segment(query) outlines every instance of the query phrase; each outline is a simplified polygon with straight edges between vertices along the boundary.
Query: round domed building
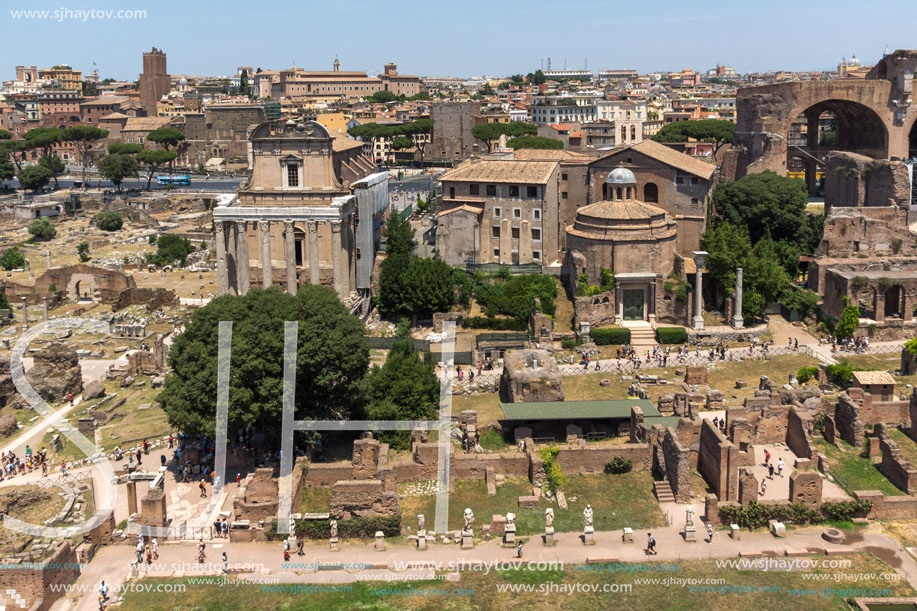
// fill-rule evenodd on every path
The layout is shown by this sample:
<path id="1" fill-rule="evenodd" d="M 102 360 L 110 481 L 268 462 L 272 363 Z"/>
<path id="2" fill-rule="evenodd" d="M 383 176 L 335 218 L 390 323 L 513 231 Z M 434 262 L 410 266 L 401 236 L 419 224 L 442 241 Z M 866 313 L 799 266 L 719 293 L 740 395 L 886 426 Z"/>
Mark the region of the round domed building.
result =
<path id="1" fill-rule="evenodd" d="M 584 272 L 588 285 L 601 285 L 603 270 L 610 270 L 614 275 L 615 285 L 613 301 L 614 321 L 619 323 L 640 320 L 657 322 L 657 305 L 663 298 L 665 279 L 673 272 L 676 252 L 676 221 L 663 209 L 636 199 L 637 192 L 636 179 L 632 171 L 621 166 L 610 172 L 606 181 L 607 199 L 578 209 L 573 224 L 566 228 L 566 255 L 564 261 L 564 274 L 572 293 L 576 294 L 578 280 Z M 606 310 L 611 311 L 611 295 L 598 296 L 606 305 Z"/>

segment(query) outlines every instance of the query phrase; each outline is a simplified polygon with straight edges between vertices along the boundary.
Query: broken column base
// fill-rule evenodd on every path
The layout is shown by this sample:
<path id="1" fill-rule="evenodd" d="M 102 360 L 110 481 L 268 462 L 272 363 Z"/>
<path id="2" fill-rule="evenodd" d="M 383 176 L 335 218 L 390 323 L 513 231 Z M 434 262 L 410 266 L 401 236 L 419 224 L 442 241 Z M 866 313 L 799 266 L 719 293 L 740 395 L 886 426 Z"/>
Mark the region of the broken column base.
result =
<path id="1" fill-rule="evenodd" d="M 473 535 L 471 532 L 467 532 L 463 531 L 462 536 L 461 549 L 469 549 L 473 548 Z"/>
<path id="2" fill-rule="evenodd" d="M 586 527 L 584 530 L 584 534 L 583 539 L 584 545 L 595 545 L 594 534 L 594 527 Z"/>
<path id="3" fill-rule="evenodd" d="M 338 538 L 331 538 L 330 541 L 330 551 L 335 552 L 340 551 L 339 548 L 339 544 L 338 546 L 339 541 Z"/>

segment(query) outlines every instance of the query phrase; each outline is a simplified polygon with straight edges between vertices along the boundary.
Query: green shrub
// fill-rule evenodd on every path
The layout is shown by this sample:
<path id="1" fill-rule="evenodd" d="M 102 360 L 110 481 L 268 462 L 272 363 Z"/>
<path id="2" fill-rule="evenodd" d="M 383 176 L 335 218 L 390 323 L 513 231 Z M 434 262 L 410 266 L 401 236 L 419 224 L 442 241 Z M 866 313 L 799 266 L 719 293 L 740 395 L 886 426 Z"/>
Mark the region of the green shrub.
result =
<path id="1" fill-rule="evenodd" d="M 473 329 L 507 330 L 524 331 L 528 329 L 528 324 L 526 320 L 520 320 L 512 318 L 480 317 L 465 317 L 462 322 L 463 327 Z"/>
<path id="2" fill-rule="evenodd" d="M 563 349 L 568 350 L 572 350 L 576 348 L 577 343 L 575 338 L 566 337 L 561 339 L 561 345 Z"/>
<path id="3" fill-rule="evenodd" d="M 616 456 L 610 461 L 606 463 L 604 469 L 606 473 L 619 474 L 630 472 L 632 468 L 632 462 L 628 459 L 618 456 Z"/>
<path id="4" fill-rule="evenodd" d="M 110 232 L 120 230 L 123 225 L 123 217 L 119 212 L 112 210 L 109 210 L 98 213 L 94 218 L 94 222 L 101 230 Z"/>
<path id="5" fill-rule="evenodd" d="M 553 445 L 539 450 L 539 455 L 543 462 L 544 466 L 548 489 L 554 493 L 564 485 L 565 481 L 564 475 L 556 459 L 559 449 L 558 447 Z"/>
<path id="6" fill-rule="evenodd" d="M 338 520 L 338 533 L 340 538 L 374 538 L 376 531 L 382 531 L 388 538 L 401 535 L 401 516 L 389 516 L 387 517 L 355 517 L 349 520 Z M 295 527 L 296 534 L 310 539 L 327 540 L 330 536 L 330 520 L 297 520 Z M 272 538 L 276 533 L 276 520 L 267 535 Z"/>
<path id="7" fill-rule="evenodd" d="M 482 448 L 486 450 L 500 450 L 504 448 L 508 445 L 504 440 L 500 432 L 495 429 L 489 429 L 482 434 L 479 441 Z"/>
<path id="8" fill-rule="evenodd" d="M 848 388 L 852 381 L 854 368 L 850 365 L 848 361 L 845 360 L 833 365 L 826 366 L 826 372 L 833 382 L 844 388 Z"/>
<path id="9" fill-rule="evenodd" d="M 656 329 L 657 340 L 661 344 L 683 344 L 687 342 L 687 332 L 685 328 L 679 327 L 660 327 Z"/>
<path id="10" fill-rule="evenodd" d="M 0 266 L 7 270 L 19 269 L 24 267 L 26 262 L 25 257 L 16 246 L 3 252 L 2 256 L 0 256 Z"/>
<path id="11" fill-rule="evenodd" d="M 590 330 L 590 336 L 597 345 L 629 344 L 631 340 L 631 333 L 630 329 L 624 328 L 599 328 Z"/>
<path id="12" fill-rule="evenodd" d="M 798 370 L 796 376 L 797 380 L 801 385 L 812 379 L 816 377 L 818 373 L 818 366 L 813 366 L 811 367 L 802 367 Z"/>
<path id="13" fill-rule="evenodd" d="M 830 520 L 843 521 L 850 521 L 854 518 L 867 516 L 872 507 L 872 501 L 864 499 L 857 499 L 852 501 L 830 502 L 823 502 L 821 509 L 822 513 Z"/>
<path id="14" fill-rule="evenodd" d="M 41 240 L 45 240 L 53 238 L 56 234 L 56 229 L 52 223 L 46 218 L 41 218 L 34 221 L 28 226 L 28 232 L 35 238 Z"/>

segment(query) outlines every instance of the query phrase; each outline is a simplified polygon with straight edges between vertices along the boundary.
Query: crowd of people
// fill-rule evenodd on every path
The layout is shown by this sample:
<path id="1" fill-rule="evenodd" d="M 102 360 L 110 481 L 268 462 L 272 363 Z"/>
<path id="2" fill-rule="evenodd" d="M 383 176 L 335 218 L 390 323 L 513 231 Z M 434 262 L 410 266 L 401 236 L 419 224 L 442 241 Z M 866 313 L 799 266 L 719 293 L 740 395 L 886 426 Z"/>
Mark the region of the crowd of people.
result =
<path id="1" fill-rule="evenodd" d="M 831 337 L 832 350 L 833 352 L 839 350 L 859 353 L 864 352 L 869 348 L 869 338 L 864 336 L 855 338 L 851 337 L 840 339 L 834 336 Z"/>
<path id="2" fill-rule="evenodd" d="M 33 452 L 28 444 L 25 449 L 25 457 L 19 457 L 13 452 L 0 452 L 0 469 L 2 469 L 2 473 L 0 473 L 0 481 L 14 477 L 18 475 L 24 475 L 32 472 L 37 469 L 41 469 L 43 478 L 48 474 L 47 449 L 43 447 L 39 452 Z M 62 470 L 65 466 L 62 462 Z"/>

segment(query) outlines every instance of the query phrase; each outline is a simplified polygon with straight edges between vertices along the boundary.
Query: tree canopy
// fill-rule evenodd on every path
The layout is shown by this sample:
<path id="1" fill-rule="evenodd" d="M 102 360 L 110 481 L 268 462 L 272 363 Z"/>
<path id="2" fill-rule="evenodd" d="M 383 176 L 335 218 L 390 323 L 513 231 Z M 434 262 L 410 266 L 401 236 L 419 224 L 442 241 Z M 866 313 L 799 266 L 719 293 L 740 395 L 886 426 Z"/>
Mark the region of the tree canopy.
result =
<path id="1" fill-rule="evenodd" d="M 94 218 L 94 222 L 101 230 L 110 232 L 119 230 L 123 225 L 123 216 L 118 211 L 112 210 L 99 212 Z"/>
<path id="2" fill-rule="evenodd" d="M 732 121 L 719 119 L 702 119 L 700 120 L 677 121 L 664 126 L 653 136 L 653 140 L 660 142 L 685 142 L 691 139 L 714 143 L 714 158 L 722 145 L 733 141 L 735 125 Z"/>
<path id="3" fill-rule="evenodd" d="M 168 265 L 178 263 L 183 266 L 188 255 L 195 249 L 189 240 L 180 236 L 172 234 L 167 234 L 160 237 L 157 242 L 157 253 L 147 253 L 146 258 L 147 262 L 157 265 Z"/>
<path id="4" fill-rule="evenodd" d="M 53 238 L 56 234 L 56 228 L 47 218 L 41 218 L 33 221 L 28 227 L 28 233 L 35 238 L 41 240 L 47 240 Z"/>
<path id="5" fill-rule="evenodd" d="M 472 128 L 472 135 L 485 143 L 489 152 L 492 148 L 493 142 L 504 135 L 510 138 L 516 138 L 524 136 L 534 136 L 537 132 L 537 125 L 524 122 L 511 122 L 507 123 L 483 123 Z"/>
<path id="6" fill-rule="evenodd" d="M 34 191 L 38 191 L 47 185 L 51 179 L 51 171 L 47 168 L 40 165 L 34 165 L 22 169 L 18 175 L 21 188 Z"/>
<path id="7" fill-rule="evenodd" d="M 346 419 L 359 410 L 359 386 L 367 371 L 369 356 L 362 323 L 348 311 L 331 288 L 305 284 L 295 296 L 282 293 L 275 288 L 250 290 L 243 296 L 228 295 L 216 298 L 193 314 L 185 332 L 176 337 L 169 355 L 170 374 L 158 399 L 173 426 L 189 434 L 203 434 L 212 438 L 215 432 L 218 330 L 220 321 L 233 321 L 229 395 L 229 431 L 233 433 L 249 425 L 263 431 L 276 448 L 279 443 L 282 406 L 284 321 L 298 321 L 298 344 L 296 366 L 296 419 Z"/>
<path id="8" fill-rule="evenodd" d="M 79 157 L 82 162 L 82 179 L 85 183 L 88 168 L 89 152 L 95 142 L 108 137 L 109 131 L 93 126 L 81 125 L 66 128 L 62 130 L 62 137 L 63 141 L 70 142 L 74 144 L 79 152 Z"/>
<path id="9" fill-rule="evenodd" d="M 536 136 L 521 136 L 512 138 L 507 141 L 507 147 L 514 149 L 563 149 L 564 145 L 562 141 L 548 137 Z"/>
<path id="10" fill-rule="evenodd" d="M 26 261 L 25 257 L 21 252 L 17 246 L 4 251 L 2 255 L 0 255 L 0 266 L 7 270 L 19 269 L 24 268 Z"/>
<path id="11" fill-rule="evenodd" d="M 139 153 L 144 150 L 142 145 L 133 143 L 113 142 L 108 144 L 108 154 L 123 154 L 134 155 Z"/>
<path id="12" fill-rule="evenodd" d="M 764 173 L 749 174 L 736 181 L 718 185 L 713 196 L 716 215 L 722 219 L 737 226 L 747 226 L 751 239 L 755 242 L 768 234 L 775 240 L 808 244 L 810 231 L 805 211 L 808 200 L 808 194 L 804 181 L 783 177 L 769 171 Z"/>
<path id="13" fill-rule="evenodd" d="M 153 175 L 164 165 L 170 163 L 178 156 L 174 151 L 162 150 L 158 149 L 156 150 L 143 150 L 137 153 L 137 160 L 145 165 L 147 170 L 147 183 L 146 187 L 149 191 Z"/>
<path id="14" fill-rule="evenodd" d="M 375 365 L 369 375 L 367 417 L 372 420 L 426 420 L 435 418 L 438 405 L 440 384 L 435 374 L 432 360 L 420 360 L 409 336 L 397 341 L 392 347 L 382 367 Z M 409 431 L 381 433 L 378 437 L 398 449 L 407 449 L 409 442 Z"/>
<path id="15" fill-rule="evenodd" d="M 97 165 L 100 173 L 109 180 L 120 190 L 122 182 L 126 178 L 138 176 L 138 166 L 137 161 L 133 156 L 125 154 L 110 154 L 100 159 Z"/>

